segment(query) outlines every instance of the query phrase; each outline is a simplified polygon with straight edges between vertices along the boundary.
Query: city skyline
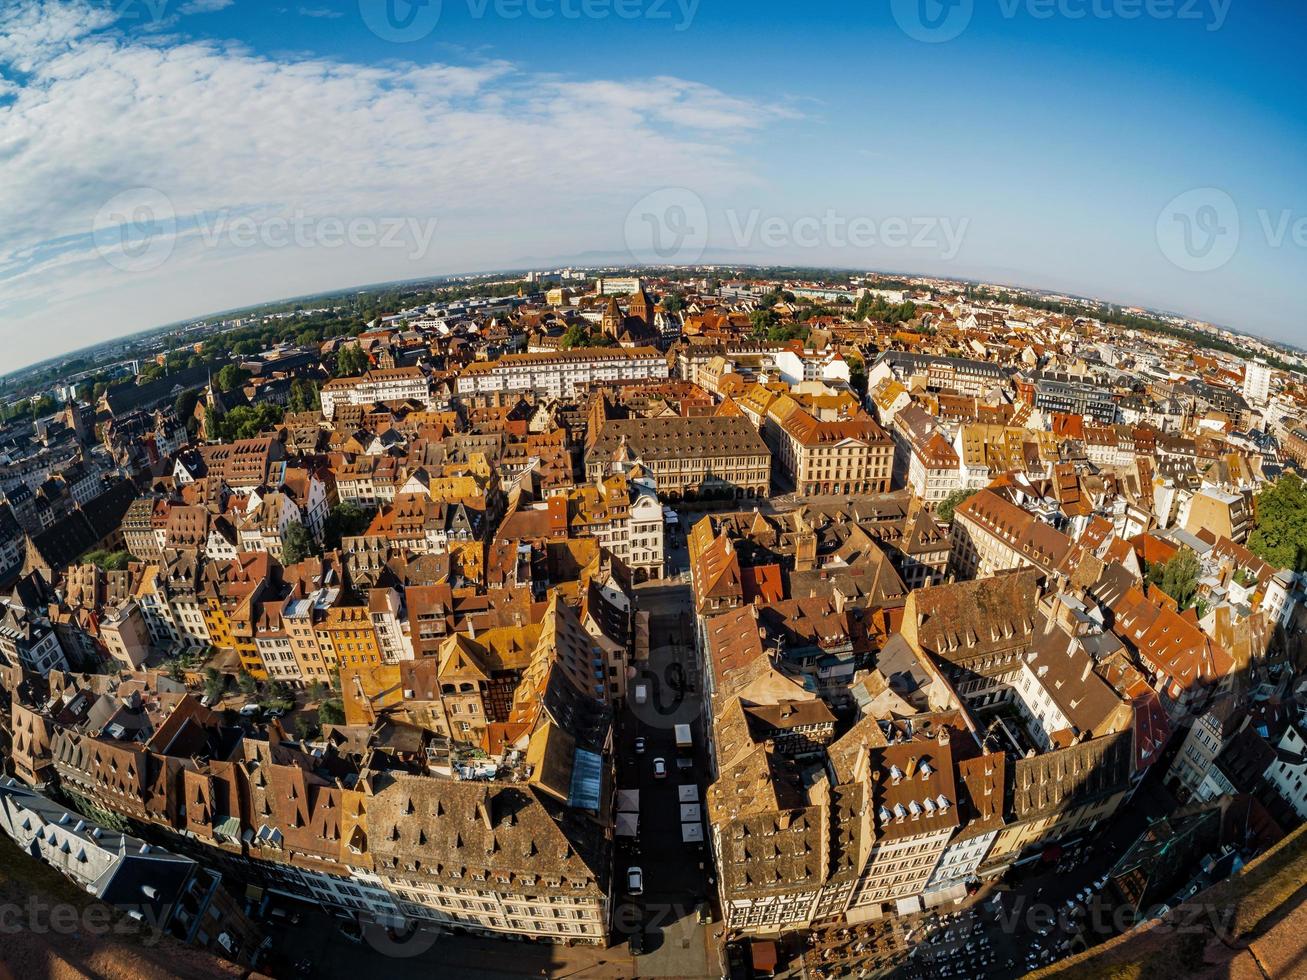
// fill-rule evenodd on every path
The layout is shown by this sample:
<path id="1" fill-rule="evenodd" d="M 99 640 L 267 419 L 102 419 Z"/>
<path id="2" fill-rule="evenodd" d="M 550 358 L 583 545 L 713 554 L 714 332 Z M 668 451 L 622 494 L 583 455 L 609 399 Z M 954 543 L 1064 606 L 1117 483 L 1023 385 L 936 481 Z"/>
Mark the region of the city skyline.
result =
<path id="1" fill-rule="evenodd" d="M 367 0 L 270 10 L 237 0 L 17 3 L 0 15 L 0 136 L 8 143 L 0 210 L 11 218 L 0 237 L 0 333 L 24 364 L 167 323 L 336 288 L 611 255 L 642 259 L 837 266 L 1000 282 L 1173 311 L 1279 341 L 1300 339 L 1293 285 L 1307 239 L 1307 213 L 1296 210 L 1305 129 L 1291 110 L 1301 84 L 1276 52 L 1294 32 L 1270 27 L 1269 5 L 1183 5 L 1134 16 L 1125 4 L 959 4 L 935 10 L 897 3 L 850 18 L 806 12 L 801 25 L 777 6 L 757 7 L 746 21 L 726 5 L 658 3 L 615 5 L 468 3 L 413 7 L 406 35 Z M 771 72 L 785 49 L 799 71 Z M 663 250 L 646 250 L 656 226 Z"/>

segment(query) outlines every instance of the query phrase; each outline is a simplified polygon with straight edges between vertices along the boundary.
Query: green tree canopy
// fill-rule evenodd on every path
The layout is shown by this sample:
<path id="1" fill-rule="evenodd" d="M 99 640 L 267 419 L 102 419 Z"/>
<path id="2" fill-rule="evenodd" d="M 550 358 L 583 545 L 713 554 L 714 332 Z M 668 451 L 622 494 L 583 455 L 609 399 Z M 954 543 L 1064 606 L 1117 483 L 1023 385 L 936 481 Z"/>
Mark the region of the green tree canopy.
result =
<path id="1" fill-rule="evenodd" d="M 314 548 L 314 542 L 308 530 L 302 522 L 294 521 L 287 525 L 282 535 L 282 563 L 288 565 L 298 563 L 313 554 Z"/>
<path id="2" fill-rule="evenodd" d="M 1180 609 L 1186 609 L 1193 605 L 1197 595 L 1197 584 L 1201 569 L 1201 564 L 1196 554 L 1190 548 L 1182 548 L 1166 562 L 1153 565 L 1148 569 L 1147 578 L 1148 582 L 1156 586 L 1176 601 Z"/>
<path id="3" fill-rule="evenodd" d="M 336 377 L 353 377 L 361 375 L 368 369 L 368 360 L 366 355 L 356 342 L 343 347 L 337 352 L 334 373 Z"/>
<path id="4" fill-rule="evenodd" d="M 235 364 L 227 364 L 220 369 L 214 380 L 220 391 L 229 392 L 245 384 L 251 376 L 249 372 Z"/>
<path id="5" fill-rule="evenodd" d="M 944 498 L 936 508 L 936 516 L 942 522 L 947 524 L 952 522 L 956 508 L 968 500 L 979 491 L 972 489 L 960 489 L 952 492 Z"/>
<path id="6" fill-rule="evenodd" d="M 324 545 L 327 550 L 334 550 L 340 547 L 342 538 L 360 535 L 365 531 L 371 521 L 368 514 L 352 503 L 341 503 L 332 508 L 325 519 L 323 530 Z"/>
<path id="7" fill-rule="evenodd" d="M 1273 566 L 1300 572 L 1307 572 L 1307 484 L 1296 474 L 1288 473 L 1256 497 L 1256 525 L 1247 542 L 1249 549 Z"/>
<path id="8" fill-rule="evenodd" d="M 341 725 L 346 720 L 342 702 L 337 699 L 330 699 L 321 704 L 318 711 L 319 720 L 322 725 Z"/>
<path id="9" fill-rule="evenodd" d="M 289 410 L 294 412 L 317 411 L 320 407 L 320 400 L 319 393 L 316 383 L 311 380 L 303 379 L 295 379 L 291 384 L 289 399 Z"/>

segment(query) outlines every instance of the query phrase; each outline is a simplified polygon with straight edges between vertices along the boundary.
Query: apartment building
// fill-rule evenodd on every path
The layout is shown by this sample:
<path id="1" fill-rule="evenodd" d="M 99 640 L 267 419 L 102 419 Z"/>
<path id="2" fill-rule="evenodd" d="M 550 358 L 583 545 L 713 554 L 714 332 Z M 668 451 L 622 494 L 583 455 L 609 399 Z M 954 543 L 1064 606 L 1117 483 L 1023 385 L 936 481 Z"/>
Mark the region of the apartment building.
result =
<path id="1" fill-rule="evenodd" d="M 995 491 L 986 489 L 980 491 L 955 510 L 951 533 L 953 547 L 950 564 L 955 574 L 965 578 L 984 578 L 1008 569 L 1035 568 L 1047 574 L 1061 566 L 1071 552 L 1073 545 L 1067 536 Z"/>
<path id="2" fill-rule="evenodd" d="M 320 390 L 321 411 L 328 420 L 333 420 L 340 405 L 356 405 L 369 406 L 377 402 L 415 401 L 432 408 L 430 381 L 420 367 L 405 367 L 381 368 L 368 371 L 361 377 L 335 379 L 326 383 Z"/>
<path id="3" fill-rule="evenodd" d="M 959 827 L 955 765 L 946 728 L 942 728 L 936 741 L 915 740 L 870 750 L 868 764 L 871 775 L 869 806 L 872 810 L 873 840 L 870 853 L 854 888 L 846 914 L 847 922 L 854 923 L 921 910 L 921 896 L 949 842 Z"/>
<path id="4" fill-rule="evenodd" d="M 455 382 L 455 393 L 463 398 L 488 393 L 527 392 L 558 398 L 575 397 L 581 388 L 596 383 L 656 379 L 666 379 L 669 375 L 667 357 L 652 347 L 630 348 L 587 348 L 563 351 L 506 355 L 494 361 L 479 361 L 468 365 Z"/>
<path id="5" fill-rule="evenodd" d="M 660 498 L 676 501 L 685 497 L 710 496 L 764 497 L 770 488 L 771 454 L 759 434 L 745 418 L 738 416 L 712 416 L 708 417 L 666 417 L 612 420 L 605 423 L 585 457 L 586 477 L 591 483 L 612 472 L 630 472 L 636 466 L 654 482 Z"/>
<path id="6" fill-rule="evenodd" d="M 773 435 L 771 441 L 777 462 L 793 483 L 797 493 L 805 495 L 883 493 L 889 491 L 893 473 L 894 443 L 873 419 L 861 412 L 848 417 L 824 420 L 797 406 L 780 420 L 769 414 L 769 422 L 763 432 Z"/>

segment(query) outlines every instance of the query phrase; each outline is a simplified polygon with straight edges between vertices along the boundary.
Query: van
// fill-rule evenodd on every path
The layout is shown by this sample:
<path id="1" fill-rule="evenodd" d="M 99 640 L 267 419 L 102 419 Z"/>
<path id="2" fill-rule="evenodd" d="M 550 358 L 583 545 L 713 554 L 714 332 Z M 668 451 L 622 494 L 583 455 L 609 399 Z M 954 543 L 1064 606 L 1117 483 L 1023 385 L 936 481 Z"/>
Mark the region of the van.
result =
<path id="1" fill-rule="evenodd" d="M 646 684 L 640 683 L 635 686 L 635 703 L 641 705 L 647 703 L 648 697 L 648 689 Z"/>

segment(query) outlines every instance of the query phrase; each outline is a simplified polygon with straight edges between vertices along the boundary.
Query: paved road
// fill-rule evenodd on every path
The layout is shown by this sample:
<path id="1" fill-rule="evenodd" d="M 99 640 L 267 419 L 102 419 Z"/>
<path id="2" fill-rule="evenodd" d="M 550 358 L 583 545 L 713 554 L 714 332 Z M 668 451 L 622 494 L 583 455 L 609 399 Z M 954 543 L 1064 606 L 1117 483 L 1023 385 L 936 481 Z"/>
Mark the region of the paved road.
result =
<path id="1" fill-rule="evenodd" d="M 619 876 L 632 864 L 644 871 L 644 895 L 627 898 L 615 918 L 620 936 L 643 931 L 645 953 L 636 958 L 637 974 L 642 977 L 717 977 L 715 950 L 710 950 L 708 928 L 698 921 L 697 911 L 713 892 L 706 878 L 710 872 L 707 846 L 683 843 L 678 785 L 694 785 L 702 805 L 706 764 L 693 640 L 689 617 L 690 591 L 684 584 L 651 583 L 638 589 L 638 603 L 651 614 L 651 651 L 638 680 L 649 688 L 648 700 L 642 705 L 630 699 L 621 717 L 617 763 L 619 788 L 640 790 L 641 815 L 639 843 L 622 842 L 617 859 Z M 674 725 L 691 724 L 696 748 L 689 754 L 677 753 Z M 653 759 L 664 758 L 669 772 L 666 778 L 654 778 Z M 644 737 L 647 749 L 638 756 L 633 748 L 637 737 Z M 678 758 L 690 761 L 687 769 L 678 765 Z"/>

